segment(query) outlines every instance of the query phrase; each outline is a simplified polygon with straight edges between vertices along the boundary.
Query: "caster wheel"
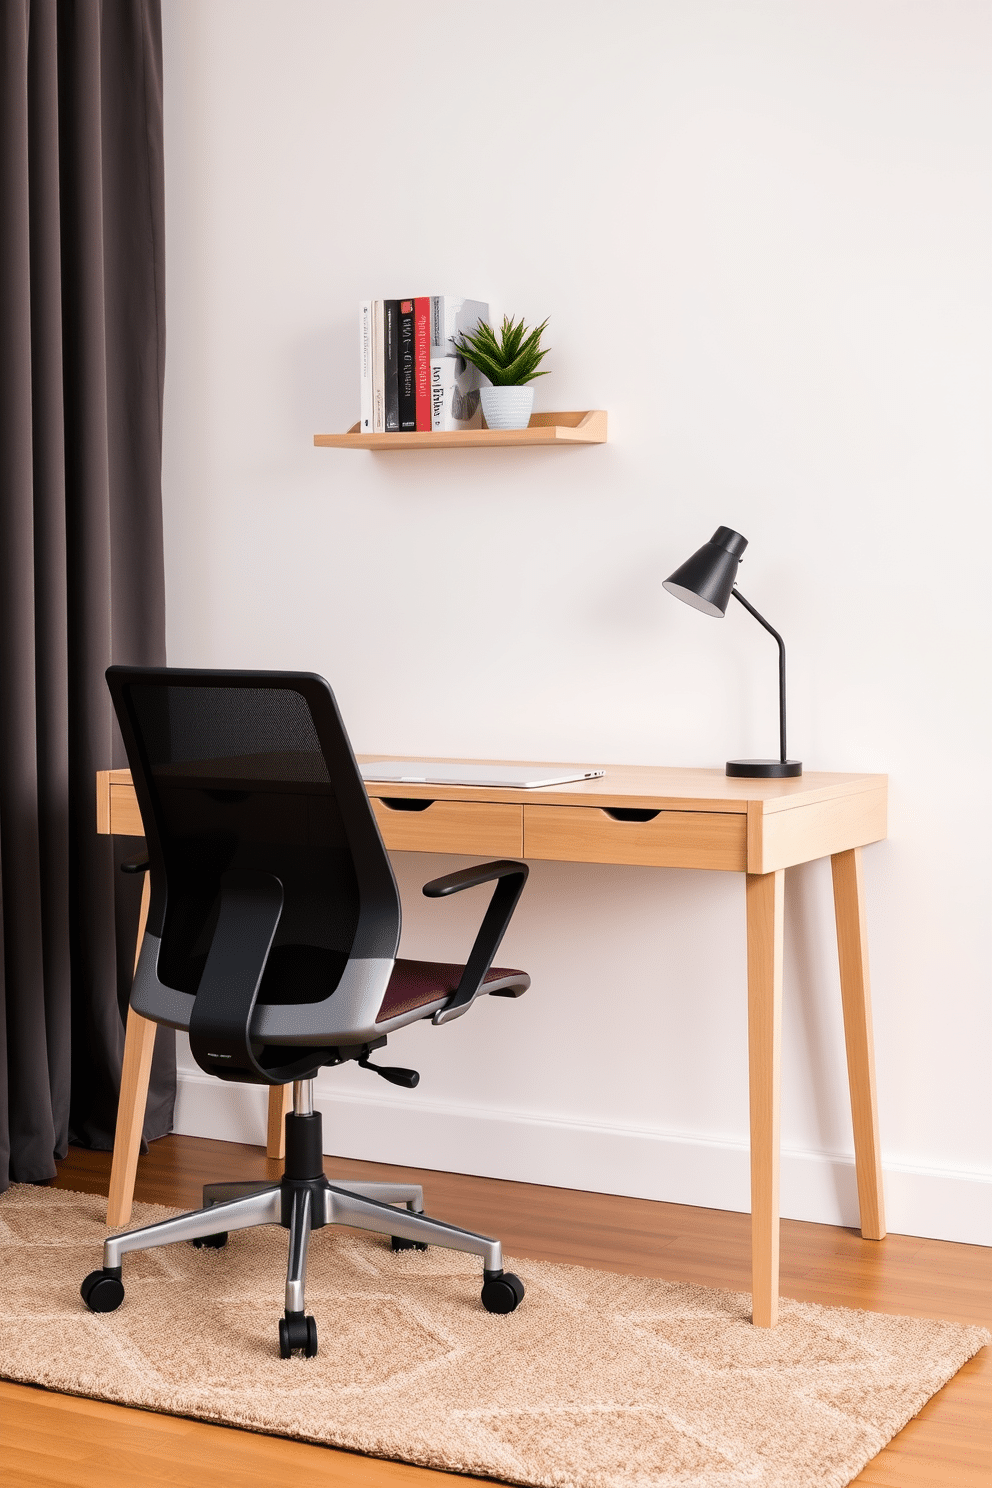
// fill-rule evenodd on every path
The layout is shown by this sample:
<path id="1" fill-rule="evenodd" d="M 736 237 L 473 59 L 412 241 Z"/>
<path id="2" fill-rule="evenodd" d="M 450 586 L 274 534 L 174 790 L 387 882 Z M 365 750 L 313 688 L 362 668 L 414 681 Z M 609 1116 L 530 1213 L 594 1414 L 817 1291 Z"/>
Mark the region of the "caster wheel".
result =
<path id="1" fill-rule="evenodd" d="M 427 1242 L 420 1242 L 404 1238 L 393 1236 L 391 1239 L 391 1248 L 393 1252 L 399 1252 L 413 1249 L 414 1250 L 426 1251 L 428 1248 Z"/>
<path id="2" fill-rule="evenodd" d="M 312 1316 L 297 1313 L 288 1315 L 279 1321 L 279 1334 L 280 1356 L 287 1359 L 296 1351 L 302 1352 L 303 1356 L 308 1358 L 316 1356 L 318 1349 L 316 1322 Z"/>
<path id="3" fill-rule="evenodd" d="M 196 1248 L 214 1248 L 219 1249 L 225 1247 L 228 1241 L 228 1232 L 224 1231 L 211 1235 L 194 1239 L 191 1243 Z"/>
<path id="4" fill-rule="evenodd" d="M 119 1272 L 115 1274 L 101 1269 L 90 1273 L 81 1284 L 80 1293 L 84 1301 L 91 1311 L 101 1313 L 115 1311 L 122 1303 L 125 1295 Z"/>
<path id="5" fill-rule="evenodd" d="M 525 1295 L 524 1285 L 516 1274 L 502 1272 L 496 1275 L 487 1274 L 481 1294 L 481 1299 L 484 1307 L 489 1313 L 504 1314 L 514 1311 Z"/>

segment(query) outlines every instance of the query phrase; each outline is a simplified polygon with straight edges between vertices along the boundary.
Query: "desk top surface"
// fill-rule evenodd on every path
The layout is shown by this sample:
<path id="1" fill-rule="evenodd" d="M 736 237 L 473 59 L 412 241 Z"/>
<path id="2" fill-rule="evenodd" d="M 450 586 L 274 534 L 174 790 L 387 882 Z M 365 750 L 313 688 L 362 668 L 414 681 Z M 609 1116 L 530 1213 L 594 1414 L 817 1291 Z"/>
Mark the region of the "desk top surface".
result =
<path id="1" fill-rule="evenodd" d="M 887 789 L 887 775 L 826 772 L 809 772 L 795 779 L 752 780 L 727 777 L 722 770 L 668 766 L 606 765 L 604 777 L 538 789 L 480 787 L 367 781 L 370 796 L 377 797 L 569 806 L 626 807 L 747 814 L 748 806 L 760 806 L 763 815 Z M 129 769 L 107 771 L 110 784 L 131 785 Z M 357 755 L 360 761 L 408 757 L 381 752 Z M 455 761 L 457 757 L 423 757 L 438 760 Z M 511 762 L 488 760 L 477 763 L 504 764 Z M 521 761 L 529 766 L 548 762 Z"/>

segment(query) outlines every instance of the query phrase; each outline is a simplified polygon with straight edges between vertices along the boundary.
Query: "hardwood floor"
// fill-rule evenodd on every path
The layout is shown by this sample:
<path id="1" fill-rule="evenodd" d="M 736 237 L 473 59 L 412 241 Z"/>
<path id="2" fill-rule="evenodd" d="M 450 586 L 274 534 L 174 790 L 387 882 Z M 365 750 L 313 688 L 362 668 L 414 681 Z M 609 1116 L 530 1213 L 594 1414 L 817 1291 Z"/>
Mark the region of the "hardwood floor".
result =
<path id="1" fill-rule="evenodd" d="M 448 1488 L 477 1481 L 322 1448 L 0 1382 L 1 1478 L 7 1488 L 122 1488 L 144 1484 L 186 1488 L 243 1488 L 263 1482 L 274 1488 L 296 1488 L 304 1481 L 326 1488 Z M 508 1254 L 747 1290 L 749 1286 L 749 1219 L 747 1215 L 329 1158 L 325 1170 L 336 1178 L 402 1177 L 425 1183 L 430 1209 L 454 1223 L 500 1236 Z M 785 1220 L 781 1239 L 783 1295 L 809 1301 L 992 1325 L 992 1249 L 892 1235 L 880 1243 L 864 1241 L 855 1231 Z M 854 1481 L 862 1488 L 988 1488 L 992 1480 L 992 1349 L 986 1348 L 958 1374 Z M 139 1163 L 136 1198 L 188 1208 L 197 1206 L 204 1181 L 277 1176 L 280 1168 L 257 1148 L 173 1135 L 159 1141 Z M 73 1149 L 60 1168 L 56 1186 L 106 1194 L 109 1180 L 109 1155 Z"/>

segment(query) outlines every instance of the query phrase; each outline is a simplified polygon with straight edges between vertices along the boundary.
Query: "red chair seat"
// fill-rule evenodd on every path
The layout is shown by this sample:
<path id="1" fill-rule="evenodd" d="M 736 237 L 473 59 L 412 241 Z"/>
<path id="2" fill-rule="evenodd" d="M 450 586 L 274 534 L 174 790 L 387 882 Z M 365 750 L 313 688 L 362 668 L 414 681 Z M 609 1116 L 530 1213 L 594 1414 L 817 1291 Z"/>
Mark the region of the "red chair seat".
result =
<path id="1" fill-rule="evenodd" d="M 376 1020 L 378 1024 L 452 995 L 458 987 L 464 967 L 456 964 L 397 959 Z M 518 996 L 530 986 L 530 977 L 519 970 L 491 967 L 484 979 L 483 986 L 490 993 L 495 992 Z"/>

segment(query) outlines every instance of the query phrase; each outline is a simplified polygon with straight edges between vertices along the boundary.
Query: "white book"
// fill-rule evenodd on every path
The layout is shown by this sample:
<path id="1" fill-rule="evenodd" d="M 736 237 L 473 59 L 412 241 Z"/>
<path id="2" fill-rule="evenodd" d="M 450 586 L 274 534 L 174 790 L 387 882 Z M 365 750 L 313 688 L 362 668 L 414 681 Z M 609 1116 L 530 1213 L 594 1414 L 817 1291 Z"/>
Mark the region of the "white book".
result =
<path id="1" fill-rule="evenodd" d="M 476 330 L 480 320 L 488 320 L 488 303 L 457 296 L 431 296 L 431 399 L 432 431 L 439 432 L 477 428 L 482 426 L 481 400 L 479 394 L 482 378 L 478 370 L 455 353 L 455 342 Z"/>
<path id="2" fill-rule="evenodd" d="M 385 433 L 384 345 L 384 302 L 380 299 L 372 301 L 372 433 Z"/>
<path id="3" fill-rule="evenodd" d="M 372 410 L 373 406 L 372 385 L 372 304 L 371 300 L 361 301 L 359 308 L 360 385 L 360 416 L 359 429 L 362 434 L 372 433 Z"/>

